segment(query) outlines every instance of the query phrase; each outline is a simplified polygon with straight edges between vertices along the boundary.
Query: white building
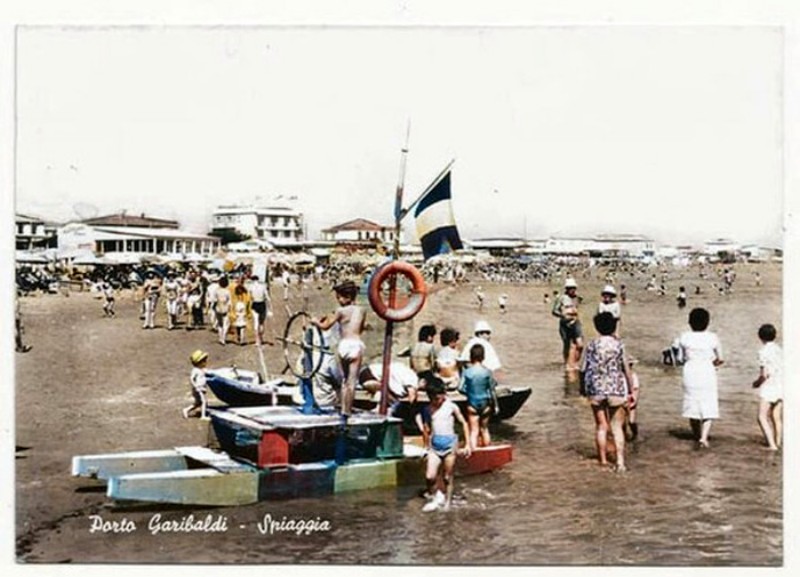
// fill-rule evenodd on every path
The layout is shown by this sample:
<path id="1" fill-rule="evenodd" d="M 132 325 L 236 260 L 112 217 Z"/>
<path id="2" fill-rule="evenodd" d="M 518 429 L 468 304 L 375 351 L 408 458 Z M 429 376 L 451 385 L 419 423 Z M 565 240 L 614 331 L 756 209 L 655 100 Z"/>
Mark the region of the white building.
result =
<path id="1" fill-rule="evenodd" d="M 475 251 L 486 251 L 493 256 L 508 256 L 523 251 L 527 245 L 524 239 L 513 237 L 497 237 L 493 238 L 487 238 L 465 241 L 466 246 Z"/>
<path id="2" fill-rule="evenodd" d="M 394 241 L 395 235 L 395 228 L 392 226 L 385 226 L 363 218 L 359 218 L 322 230 L 323 240 L 337 242 L 335 243 L 375 244 L 390 243 Z"/>
<path id="3" fill-rule="evenodd" d="M 723 253 L 735 254 L 739 251 L 741 247 L 739 243 L 734 242 L 733 240 L 720 238 L 722 239 L 715 239 L 705 242 L 703 249 L 703 253 L 707 255 L 716 255 Z"/>
<path id="4" fill-rule="evenodd" d="M 553 254 L 587 254 L 607 256 L 642 257 L 655 255 L 656 245 L 655 241 L 642 235 L 624 234 L 608 235 L 602 234 L 589 237 L 552 237 L 547 240 L 544 247 L 545 252 Z"/>
<path id="5" fill-rule="evenodd" d="M 286 207 L 227 206 L 219 206 L 212 214 L 212 234 L 218 234 L 231 233 L 252 239 L 271 242 L 292 241 L 299 242 L 304 239 L 303 214 L 299 211 Z"/>
<path id="6" fill-rule="evenodd" d="M 132 253 L 143 254 L 182 253 L 192 253 L 211 255 L 219 248 L 221 242 L 218 238 L 171 228 L 153 228 L 114 226 L 93 226 L 80 222 L 66 224 L 58 230 L 58 248 L 60 252 L 69 251 L 90 251 L 96 254 Z"/>

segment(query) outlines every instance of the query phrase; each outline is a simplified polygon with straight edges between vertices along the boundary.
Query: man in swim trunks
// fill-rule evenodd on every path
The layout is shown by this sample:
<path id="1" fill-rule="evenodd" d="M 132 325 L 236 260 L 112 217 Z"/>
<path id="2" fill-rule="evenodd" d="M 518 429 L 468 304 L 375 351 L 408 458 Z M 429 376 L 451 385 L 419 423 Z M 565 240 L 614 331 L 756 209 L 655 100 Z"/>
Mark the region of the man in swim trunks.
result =
<path id="1" fill-rule="evenodd" d="M 355 389 L 362 362 L 365 346 L 361 338 L 365 323 L 366 315 L 364 308 L 356 304 L 356 299 L 358 292 L 358 286 L 352 281 L 345 281 L 333 287 L 340 307 L 332 315 L 324 316 L 311 322 L 324 331 L 338 324 L 340 337 L 336 352 L 336 357 L 342 369 L 344 380 L 341 391 L 341 413 L 346 419 L 351 414 Z"/>

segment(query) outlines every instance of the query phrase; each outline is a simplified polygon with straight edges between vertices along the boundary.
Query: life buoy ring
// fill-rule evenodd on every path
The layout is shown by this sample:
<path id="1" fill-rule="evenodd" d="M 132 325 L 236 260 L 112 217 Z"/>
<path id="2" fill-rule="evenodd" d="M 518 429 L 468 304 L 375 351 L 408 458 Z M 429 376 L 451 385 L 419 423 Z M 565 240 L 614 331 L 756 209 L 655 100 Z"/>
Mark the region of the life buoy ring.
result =
<path id="1" fill-rule="evenodd" d="M 392 261 L 383 265 L 377 269 L 370 280 L 368 287 L 368 299 L 372 308 L 380 318 L 387 321 L 402 322 L 413 318 L 422 308 L 426 300 L 427 290 L 424 279 L 420 271 L 409 263 L 401 261 Z M 408 301 L 401 308 L 390 308 L 389 303 L 384 301 L 382 285 L 392 277 L 398 275 L 404 277 L 408 280 L 411 286 L 410 296 L 401 296 Z"/>

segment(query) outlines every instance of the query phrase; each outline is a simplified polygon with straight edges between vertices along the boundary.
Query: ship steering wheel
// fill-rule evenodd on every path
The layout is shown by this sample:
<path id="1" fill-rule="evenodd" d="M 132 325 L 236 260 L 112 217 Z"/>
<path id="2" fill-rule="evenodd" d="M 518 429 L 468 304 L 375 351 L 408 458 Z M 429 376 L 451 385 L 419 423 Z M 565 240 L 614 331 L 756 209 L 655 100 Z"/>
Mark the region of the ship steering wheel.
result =
<path id="1" fill-rule="evenodd" d="M 311 316 L 303 310 L 291 315 L 287 322 L 282 337 L 277 337 L 283 344 L 283 352 L 289 371 L 296 377 L 300 379 L 310 379 L 320 370 L 325 354 L 333 354 L 328 347 L 321 329 L 311 322 Z"/>

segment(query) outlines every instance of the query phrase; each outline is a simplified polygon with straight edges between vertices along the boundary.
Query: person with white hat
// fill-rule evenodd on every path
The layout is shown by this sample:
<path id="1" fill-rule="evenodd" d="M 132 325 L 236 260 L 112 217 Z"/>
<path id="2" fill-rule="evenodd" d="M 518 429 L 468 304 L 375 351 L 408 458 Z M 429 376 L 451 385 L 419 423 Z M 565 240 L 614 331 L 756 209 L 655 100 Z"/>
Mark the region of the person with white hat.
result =
<path id="1" fill-rule="evenodd" d="M 494 373 L 495 379 L 499 381 L 497 372 L 502 368 L 502 364 L 493 346 L 490 341 L 492 329 L 488 322 L 484 320 L 479 320 L 475 323 L 474 334 L 468 341 L 464 347 L 458 359 L 459 363 L 466 364 L 470 363 L 470 352 L 474 344 L 481 344 L 484 349 L 484 358 L 483 365 Z"/>
<path id="2" fill-rule="evenodd" d="M 578 310 L 580 299 L 577 295 L 577 284 L 574 278 L 567 278 L 564 285 L 564 292 L 555 300 L 551 313 L 559 319 L 559 332 L 563 345 L 563 357 L 567 370 L 577 370 L 577 364 L 583 348 L 583 335 L 581 323 L 579 319 Z"/>
<path id="3" fill-rule="evenodd" d="M 617 322 L 617 327 L 614 335 L 619 337 L 619 328 L 621 320 L 621 308 L 620 304 L 616 299 L 616 289 L 610 284 L 604 287 L 601 293 L 601 301 L 598 305 L 597 313 L 609 312 L 613 315 Z"/>

